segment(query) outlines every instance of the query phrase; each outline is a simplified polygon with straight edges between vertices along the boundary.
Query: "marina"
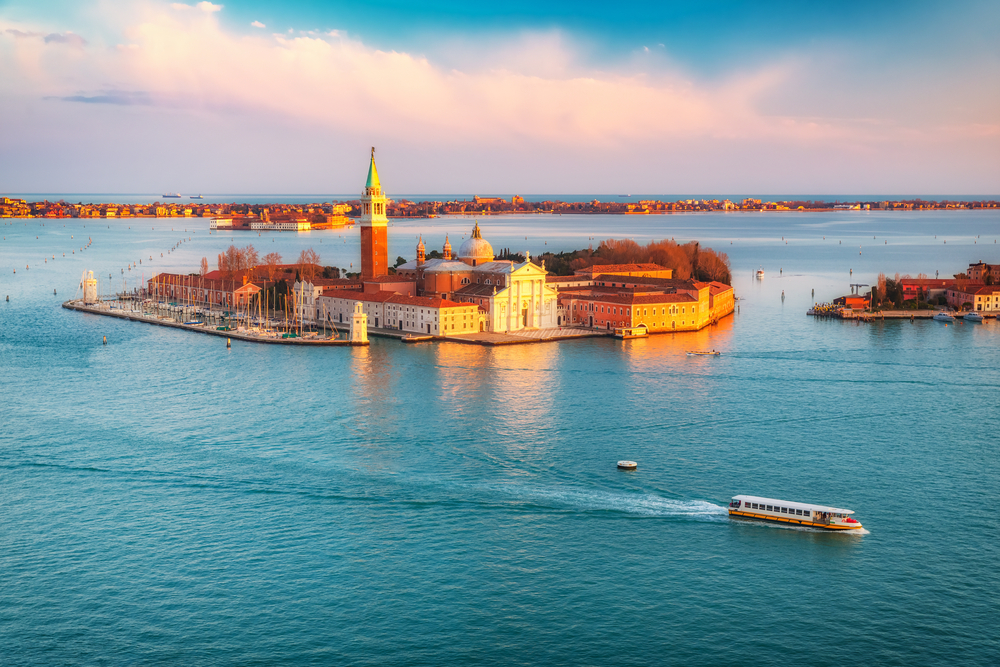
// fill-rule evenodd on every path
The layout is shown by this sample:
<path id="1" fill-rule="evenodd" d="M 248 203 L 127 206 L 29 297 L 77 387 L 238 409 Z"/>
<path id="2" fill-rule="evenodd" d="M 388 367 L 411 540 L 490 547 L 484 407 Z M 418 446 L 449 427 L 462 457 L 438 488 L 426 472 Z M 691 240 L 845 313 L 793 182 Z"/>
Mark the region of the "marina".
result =
<path id="1" fill-rule="evenodd" d="M 151 302 L 120 301 L 116 303 L 88 304 L 81 300 L 63 302 L 62 307 L 70 310 L 102 316 L 166 327 L 197 333 L 233 339 L 248 342 L 315 347 L 368 345 L 368 340 L 358 341 L 333 337 L 321 337 L 318 333 L 312 332 L 302 335 L 291 332 L 284 332 L 267 326 L 262 322 L 256 326 L 231 328 L 225 325 L 211 326 L 200 320 L 181 321 L 185 313 L 183 310 L 173 310 L 172 314 L 162 315 L 157 313 L 167 311 L 168 305 L 162 304 L 159 308 Z M 213 316 L 219 323 L 228 320 L 224 313 L 219 313 Z M 270 326 L 279 324 L 275 320 Z"/>

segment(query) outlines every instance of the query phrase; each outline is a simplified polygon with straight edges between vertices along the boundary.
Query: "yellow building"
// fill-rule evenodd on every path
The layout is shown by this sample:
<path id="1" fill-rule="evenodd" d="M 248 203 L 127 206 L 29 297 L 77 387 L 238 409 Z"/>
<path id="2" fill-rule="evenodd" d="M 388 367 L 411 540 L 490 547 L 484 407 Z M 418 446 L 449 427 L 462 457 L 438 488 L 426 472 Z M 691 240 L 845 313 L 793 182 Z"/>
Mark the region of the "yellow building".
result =
<path id="1" fill-rule="evenodd" d="M 609 330 L 624 328 L 644 327 L 649 333 L 695 331 L 715 322 L 733 312 L 735 299 L 732 287 L 718 282 L 674 281 L 670 280 L 633 278 L 622 280 L 620 276 L 601 276 L 596 277 L 593 285 L 582 287 L 569 287 L 559 292 L 559 303 L 567 324 Z"/>

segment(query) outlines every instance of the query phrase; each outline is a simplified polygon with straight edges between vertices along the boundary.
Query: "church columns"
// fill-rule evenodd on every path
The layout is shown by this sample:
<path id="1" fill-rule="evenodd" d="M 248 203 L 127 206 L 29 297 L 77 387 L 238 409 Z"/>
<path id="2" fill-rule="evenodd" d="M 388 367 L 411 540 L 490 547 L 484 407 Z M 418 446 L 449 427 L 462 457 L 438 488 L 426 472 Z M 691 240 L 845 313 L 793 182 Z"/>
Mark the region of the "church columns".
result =
<path id="1" fill-rule="evenodd" d="M 512 283 L 508 291 L 508 307 L 506 327 L 506 331 L 512 330 L 512 318 L 514 315 L 514 308 L 516 296 L 515 291 L 517 288 L 517 284 L 513 282 Z"/>
<path id="2" fill-rule="evenodd" d="M 529 322 L 529 326 L 538 328 L 538 319 L 536 313 L 536 295 L 535 291 L 536 285 L 536 280 L 531 280 L 531 292 L 530 296 L 531 300 L 531 306 L 529 310 L 530 314 Z"/>

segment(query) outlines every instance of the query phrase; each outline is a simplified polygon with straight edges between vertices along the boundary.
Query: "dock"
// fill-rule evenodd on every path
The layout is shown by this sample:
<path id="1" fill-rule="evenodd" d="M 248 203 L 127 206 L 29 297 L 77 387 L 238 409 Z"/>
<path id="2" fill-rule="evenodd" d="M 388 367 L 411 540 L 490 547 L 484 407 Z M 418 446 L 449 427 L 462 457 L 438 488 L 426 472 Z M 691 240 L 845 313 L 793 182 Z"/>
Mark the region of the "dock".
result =
<path id="1" fill-rule="evenodd" d="M 367 340 L 363 342 L 331 338 L 321 338 L 311 335 L 300 337 L 284 337 L 280 332 L 256 331 L 252 329 L 239 328 L 232 330 L 228 327 L 218 328 L 200 323 L 185 323 L 141 310 L 117 308 L 111 308 L 107 303 L 85 304 L 81 299 L 63 302 L 62 307 L 71 310 L 97 315 L 139 322 L 248 342 L 271 344 L 316 347 L 345 346 L 368 346 Z"/>
<path id="2" fill-rule="evenodd" d="M 871 322 L 889 320 L 922 320 L 931 319 L 940 312 L 952 312 L 935 309 L 931 310 L 926 309 L 918 310 L 884 310 L 872 312 L 843 308 L 836 309 L 828 308 L 815 308 L 807 311 L 807 315 L 822 318 L 830 318 L 866 322 Z M 985 318 L 995 318 L 996 314 L 980 313 Z M 955 319 L 961 319 L 962 314 L 958 314 Z"/>

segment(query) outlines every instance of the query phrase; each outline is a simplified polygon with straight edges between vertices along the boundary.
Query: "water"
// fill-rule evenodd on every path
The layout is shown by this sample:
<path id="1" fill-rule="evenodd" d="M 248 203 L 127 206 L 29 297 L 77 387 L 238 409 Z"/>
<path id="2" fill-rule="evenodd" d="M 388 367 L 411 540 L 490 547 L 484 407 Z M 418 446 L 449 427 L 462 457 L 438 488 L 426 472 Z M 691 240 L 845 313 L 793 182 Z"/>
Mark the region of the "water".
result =
<path id="1" fill-rule="evenodd" d="M 132 260 L 153 255 L 149 270 L 192 270 L 231 242 L 270 245 L 289 257 L 312 245 L 328 264 L 357 262 L 357 231 L 254 236 L 209 235 L 203 221 L 192 221 L 186 233 L 128 223 L 4 221 L 0 270 L 0 350 L 4 394 L 0 435 L 0 657 L 7 664 L 754 664 L 988 664 L 1000 661 L 996 626 L 997 540 L 999 325 L 902 321 L 864 326 L 804 317 L 808 305 L 846 292 L 848 282 L 872 283 L 877 270 L 953 274 L 975 260 L 1000 262 L 995 211 L 917 214 L 762 214 L 629 217 L 532 217 L 479 219 L 494 248 L 569 250 L 609 237 L 698 239 L 731 255 L 741 312 L 697 334 L 491 348 L 449 344 L 411 346 L 377 338 L 369 348 L 309 350 L 237 343 L 228 352 L 220 339 L 61 310 L 85 268 L 116 276 Z M 723 506 L 738 492 L 854 508 L 867 533 L 848 535 L 730 521 Z M 472 219 L 398 221 L 390 231 L 391 253 L 412 256 L 413 235 L 461 237 Z M 720 348 L 719 358 L 688 358 L 692 348 Z M 640 462 L 634 474 L 614 468 L 622 457 Z M 763 264 L 765 281 L 750 277 Z"/>

